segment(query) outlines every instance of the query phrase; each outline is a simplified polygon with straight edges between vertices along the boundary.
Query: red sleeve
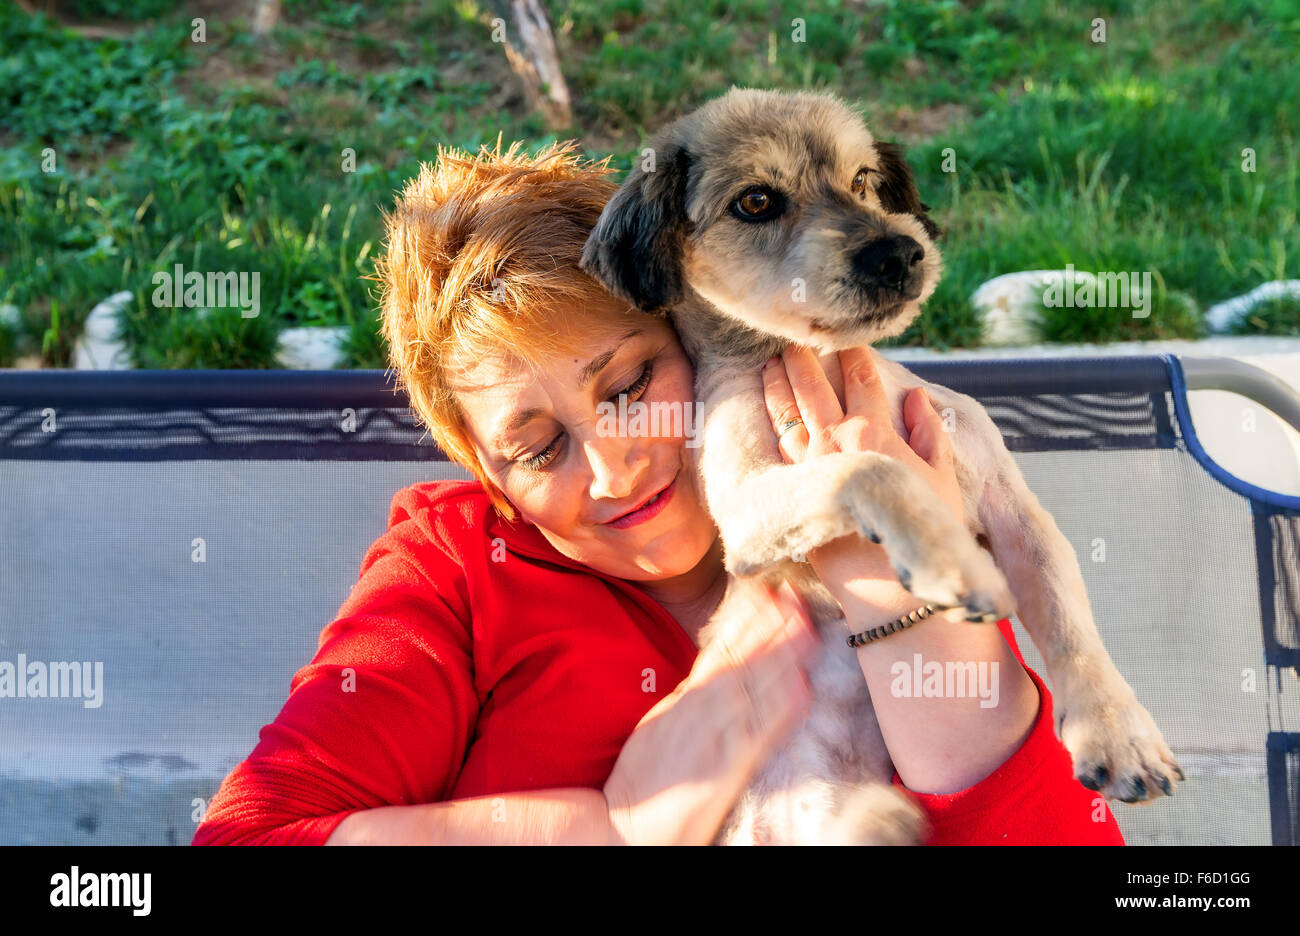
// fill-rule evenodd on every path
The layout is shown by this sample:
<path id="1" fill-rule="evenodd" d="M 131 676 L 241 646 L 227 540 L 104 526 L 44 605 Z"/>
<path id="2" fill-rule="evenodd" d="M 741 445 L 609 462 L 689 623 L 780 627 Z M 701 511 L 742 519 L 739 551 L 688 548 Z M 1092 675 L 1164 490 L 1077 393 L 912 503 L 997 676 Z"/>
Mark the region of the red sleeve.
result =
<path id="1" fill-rule="evenodd" d="M 289 698 L 273 723 L 262 728 L 258 745 L 224 780 L 196 831 L 193 844 L 322 844 L 347 815 L 367 808 L 444 800 L 459 774 L 478 714 L 467 611 L 456 613 L 458 588 L 446 582 L 441 589 L 405 551 L 388 548 L 383 537 L 368 551 L 358 580 L 334 621 L 323 630 L 315 658 L 293 677 Z"/>
<path id="2" fill-rule="evenodd" d="M 1020 748 L 991 774 L 968 789 L 950 794 L 924 794 L 907 791 L 926 810 L 932 829 L 927 845 L 1124 845 L 1123 838 L 1103 796 L 1082 786 L 1074 777 L 1070 755 L 1054 732 L 1053 697 L 1037 673 L 1025 667 L 1039 693 L 1039 708 L 1032 729 Z M 1008 619 L 998 621 L 998 626 L 1020 663 L 1024 664 Z M 895 771 L 893 784 L 907 790 Z"/>

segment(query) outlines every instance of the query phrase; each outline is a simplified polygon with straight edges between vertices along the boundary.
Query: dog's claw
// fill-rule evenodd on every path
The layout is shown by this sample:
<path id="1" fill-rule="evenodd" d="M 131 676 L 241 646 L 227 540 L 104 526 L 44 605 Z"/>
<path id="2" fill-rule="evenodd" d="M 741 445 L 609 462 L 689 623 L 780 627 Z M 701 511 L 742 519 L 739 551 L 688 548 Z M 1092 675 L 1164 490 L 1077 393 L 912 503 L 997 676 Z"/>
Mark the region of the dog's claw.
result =
<path id="1" fill-rule="evenodd" d="M 968 596 L 963 601 L 966 608 L 965 621 L 973 623 L 991 623 L 999 618 L 995 607 L 987 601 Z"/>
<path id="2" fill-rule="evenodd" d="M 965 620 L 971 623 L 990 623 L 996 621 L 1002 616 L 998 614 L 996 603 L 990 596 L 963 595 L 960 600 L 966 609 Z"/>
<path id="3" fill-rule="evenodd" d="M 1109 779 L 1109 772 L 1105 766 L 1099 766 L 1086 769 L 1080 772 L 1077 778 L 1081 785 L 1093 791 L 1100 791 L 1107 783 Z"/>
<path id="4" fill-rule="evenodd" d="M 1132 803 L 1140 802 L 1147 798 L 1147 788 L 1144 780 L 1140 777 L 1134 777 L 1129 779 L 1129 786 L 1128 795 L 1120 797 L 1121 802 Z"/>

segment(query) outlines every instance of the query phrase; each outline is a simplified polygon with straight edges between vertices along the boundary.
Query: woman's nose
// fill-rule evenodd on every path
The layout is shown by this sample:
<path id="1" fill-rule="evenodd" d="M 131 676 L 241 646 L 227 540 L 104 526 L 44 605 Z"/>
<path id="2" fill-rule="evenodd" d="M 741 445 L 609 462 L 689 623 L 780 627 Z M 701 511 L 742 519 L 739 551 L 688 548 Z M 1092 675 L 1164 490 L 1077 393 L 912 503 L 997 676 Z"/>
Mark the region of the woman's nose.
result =
<path id="1" fill-rule="evenodd" d="M 650 460 L 647 448 L 635 439 L 594 435 L 585 441 L 584 446 L 592 473 L 590 493 L 593 498 L 623 499 L 635 493 Z"/>

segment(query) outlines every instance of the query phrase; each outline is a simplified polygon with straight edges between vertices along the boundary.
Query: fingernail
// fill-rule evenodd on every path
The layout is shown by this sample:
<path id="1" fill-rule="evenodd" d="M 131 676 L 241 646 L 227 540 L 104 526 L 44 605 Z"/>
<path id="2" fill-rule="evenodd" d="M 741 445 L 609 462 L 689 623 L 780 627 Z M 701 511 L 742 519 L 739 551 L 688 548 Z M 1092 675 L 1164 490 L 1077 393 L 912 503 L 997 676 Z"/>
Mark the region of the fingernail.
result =
<path id="1" fill-rule="evenodd" d="M 770 368 L 779 361 L 779 356 L 772 356 L 766 361 L 764 365 L 764 369 Z"/>

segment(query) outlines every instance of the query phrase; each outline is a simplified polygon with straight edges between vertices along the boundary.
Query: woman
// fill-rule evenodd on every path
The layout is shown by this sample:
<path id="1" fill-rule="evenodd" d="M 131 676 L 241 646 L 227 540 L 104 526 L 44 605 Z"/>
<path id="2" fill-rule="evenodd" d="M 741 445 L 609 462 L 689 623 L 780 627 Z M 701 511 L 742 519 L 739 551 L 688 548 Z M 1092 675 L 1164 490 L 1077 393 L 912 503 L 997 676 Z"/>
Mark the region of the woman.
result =
<path id="1" fill-rule="evenodd" d="M 609 431 L 604 405 L 635 401 L 690 410 L 693 373 L 669 323 L 614 301 L 577 268 L 583 242 L 614 188 L 604 164 L 584 163 L 566 146 L 529 158 L 512 149 L 473 157 L 444 151 L 407 186 L 387 222 L 388 246 L 380 264 L 384 331 L 400 381 L 438 445 L 476 480 L 417 484 L 395 496 L 388 531 L 369 548 L 357 583 L 253 753 L 227 777 L 196 833 L 195 843 L 708 843 L 758 765 L 808 709 L 807 667 L 817 649 L 803 605 L 785 585 L 776 594 L 752 582 L 719 608 L 726 584 L 720 542 L 689 465 L 687 430 Z M 1106 803 L 1072 779 L 1069 757 L 1052 731 L 1050 694 L 1019 656 L 1007 621 L 996 628 L 965 624 L 956 608 L 857 651 L 900 786 L 917 798 L 930 820 L 929 842 L 1123 843 Z M 912 465 L 960 516 L 961 500 L 942 423 L 920 390 L 905 399 L 906 442 L 893 432 L 866 353 L 843 352 L 847 396 L 842 406 L 811 351 L 792 349 L 763 369 L 774 426 L 798 414 L 804 424 L 780 435 L 784 456 L 794 462 L 832 451 L 882 450 Z M 850 536 L 816 549 L 809 560 L 844 608 L 848 634 L 884 624 L 922 605 L 897 582 L 882 547 Z M 891 691 L 892 666 L 922 658 L 998 664 L 999 703 L 987 708 L 979 698 L 929 698 Z M 717 615 L 717 638 L 699 650 L 694 638 Z"/>

